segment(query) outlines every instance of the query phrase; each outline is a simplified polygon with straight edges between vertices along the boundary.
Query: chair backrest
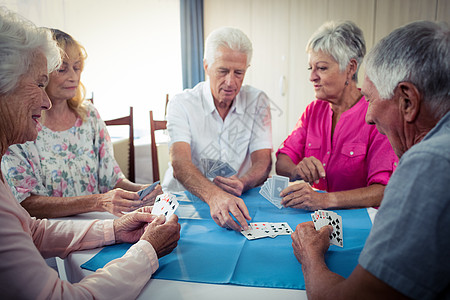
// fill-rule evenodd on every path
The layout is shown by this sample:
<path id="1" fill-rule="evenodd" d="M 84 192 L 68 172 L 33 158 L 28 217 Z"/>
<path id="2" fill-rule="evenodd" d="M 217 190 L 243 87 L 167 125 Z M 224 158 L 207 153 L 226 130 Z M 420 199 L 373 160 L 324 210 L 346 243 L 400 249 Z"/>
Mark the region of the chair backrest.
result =
<path id="1" fill-rule="evenodd" d="M 165 114 L 164 115 L 166 119 L 167 113 L 167 108 L 169 100 L 169 94 L 166 94 L 165 107 Z"/>
<path id="2" fill-rule="evenodd" d="M 130 112 L 127 116 L 109 120 L 106 120 L 105 123 L 108 126 L 125 125 L 129 125 L 128 153 L 128 172 L 127 177 L 131 182 L 135 182 L 135 157 L 134 138 L 133 115 L 133 107 L 130 106 Z"/>
<path id="3" fill-rule="evenodd" d="M 160 180 L 159 172 L 159 168 L 158 155 L 155 137 L 155 131 L 159 130 L 163 130 L 167 128 L 167 121 L 165 120 L 154 120 L 153 117 L 153 112 L 149 110 L 150 118 L 150 124 L 151 146 L 152 168 L 153 176 L 153 180 L 154 182 Z"/>

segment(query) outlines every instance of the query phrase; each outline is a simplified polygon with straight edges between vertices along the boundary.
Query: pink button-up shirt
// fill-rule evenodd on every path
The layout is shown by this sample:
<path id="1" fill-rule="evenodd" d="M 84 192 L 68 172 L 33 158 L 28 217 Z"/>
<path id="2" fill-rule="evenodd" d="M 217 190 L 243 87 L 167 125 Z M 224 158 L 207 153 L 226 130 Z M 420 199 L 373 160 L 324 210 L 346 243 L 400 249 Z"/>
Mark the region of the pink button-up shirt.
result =
<path id="1" fill-rule="evenodd" d="M 3 177 L 3 183 L 0 179 L 0 297 L 6 299 L 133 299 L 137 297 L 144 286 L 158 267 L 158 261 L 156 253 L 151 244 L 146 241 L 140 241 L 132 246 L 123 257 L 112 261 L 103 268 L 75 284 L 71 284 L 58 278 L 57 272 L 48 266 L 43 258 L 58 256 L 64 258 L 72 251 L 99 247 L 116 242 L 113 227 L 113 220 L 77 221 L 60 221 L 31 218 L 27 211 L 23 209 L 13 196 Z"/>
<path id="2" fill-rule="evenodd" d="M 294 163 L 298 164 L 303 158 L 313 156 L 321 161 L 326 172 L 326 177 L 320 180 L 318 184 L 314 184 L 315 188 L 332 192 L 348 190 L 365 187 L 375 183 L 386 185 L 398 162 L 398 158 L 395 154 L 386 136 L 379 133 L 375 126 L 369 125 L 364 121 L 368 105 L 364 98 L 342 114 L 335 128 L 333 138 L 331 134 L 333 112 L 329 103 L 321 100 L 316 100 L 309 104 L 296 125 L 293 131 L 279 148 L 276 155 L 283 153 L 289 156 Z"/>

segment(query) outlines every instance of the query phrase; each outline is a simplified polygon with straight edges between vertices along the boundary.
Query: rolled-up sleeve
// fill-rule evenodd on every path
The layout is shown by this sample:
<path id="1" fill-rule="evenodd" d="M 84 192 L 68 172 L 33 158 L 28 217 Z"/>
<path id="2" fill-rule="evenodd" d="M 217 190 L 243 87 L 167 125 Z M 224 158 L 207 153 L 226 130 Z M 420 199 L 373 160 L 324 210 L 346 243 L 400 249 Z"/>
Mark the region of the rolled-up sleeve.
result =
<path id="1" fill-rule="evenodd" d="M 170 101 L 168 105 L 167 116 L 167 127 L 170 138 L 169 144 L 169 148 L 176 142 L 185 142 L 191 144 L 191 140 L 192 136 L 189 125 L 189 119 L 187 111 L 186 111 L 182 102 L 181 95 L 177 95 Z"/>
<path id="2" fill-rule="evenodd" d="M 282 144 L 276 153 L 277 158 L 280 153 L 285 154 L 290 157 L 294 164 L 298 164 L 305 156 L 305 146 L 307 131 L 307 124 L 308 124 L 306 111 L 297 122 L 295 127 L 290 135 L 286 139 Z"/>
<path id="3" fill-rule="evenodd" d="M 386 136 L 379 133 L 377 129 L 374 126 L 370 135 L 371 142 L 368 146 L 367 161 L 367 178 L 368 176 L 367 185 L 369 186 L 373 184 L 378 184 L 387 185 L 388 182 L 398 163 L 398 158 L 395 154 L 390 143 Z"/>

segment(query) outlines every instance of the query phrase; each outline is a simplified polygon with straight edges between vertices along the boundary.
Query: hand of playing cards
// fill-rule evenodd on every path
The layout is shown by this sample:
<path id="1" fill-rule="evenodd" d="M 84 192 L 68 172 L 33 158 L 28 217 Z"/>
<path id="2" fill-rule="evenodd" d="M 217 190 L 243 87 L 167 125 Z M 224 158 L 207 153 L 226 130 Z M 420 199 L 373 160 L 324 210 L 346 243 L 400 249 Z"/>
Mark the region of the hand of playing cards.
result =
<path id="1" fill-rule="evenodd" d="M 163 214 L 166 218 L 166 220 L 173 214 L 179 205 L 179 204 L 175 196 L 169 193 L 164 193 L 157 196 L 151 213 L 158 216 Z"/>
<path id="2" fill-rule="evenodd" d="M 343 247 L 343 238 L 342 221 L 342 217 L 335 213 L 336 212 L 322 210 L 318 210 L 311 214 L 312 219 L 316 230 L 320 230 L 323 226 L 330 225 L 334 228 L 330 236 L 330 243 L 338 246 Z"/>
<path id="3" fill-rule="evenodd" d="M 160 181 L 157 181 L 155 182 L 146 188 L 142 190 L 138 191 L 139 199 L 142 200 L 150 193 L 154 190 L 157 184 L 159 184 Z"/>
<path id="4" fill-rule="evenodd" d="M 260 190 L 260 194 L 265 198 L 268 200 L 278 208 L 281 209 L 282 207 L 281 202 L 282 198 L 279 195 L 281 191 L 285 189 L 288 185 L 289 181 L 289 178 L 287 177 L 275 175 L 270 178 L 268 178 L 261 188 Z"/>
<path id="5" fill-rule="evenodd" d="M 288 223 L 284 222 L 279 223 L 261 222 L 256 223 L 250 223 L 249 229 L 241 231 L 241 232 L 248 240 L 252 240 L 262 238 L 269 237 L 273 238 L 279 235 L 289 235 L 293 232 L 291 228 Z"/>
<path id="6" fill-rule="evenodd" d="M 206 158 L 202 158 L 201 161 L 204 172 L 206 177 L 211 178 L 215 178 L 216 176 L 229 177 L 236 174 L 238 172 L 231 167 L 229 163 L 218 160 L 210 159 Z"/>

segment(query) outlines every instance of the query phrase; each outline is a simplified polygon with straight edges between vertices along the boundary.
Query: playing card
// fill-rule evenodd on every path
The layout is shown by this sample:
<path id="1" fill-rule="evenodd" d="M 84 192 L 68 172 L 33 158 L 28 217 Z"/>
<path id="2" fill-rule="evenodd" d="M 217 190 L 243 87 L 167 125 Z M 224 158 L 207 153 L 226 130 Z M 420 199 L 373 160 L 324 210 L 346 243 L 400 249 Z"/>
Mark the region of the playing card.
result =
<path id="1" fill-rule="evenodd" d="M 155 182 L 146 188 L 142 190 L 138 191 L 139 199 L 141 200 L 155 189 L 156 185 L 159 184 L 160 181 L 157 181 Z"/>
<path id="2" fill-rule="evenodd" d="M 248 240 L 252 240 L 262 238 L 269 237 L 274 238 L 279 235 L 290 235 L 293 231 L 287 222 L 282 222 L 278 223 L 264 222 L 249 223 L 249 229 L 241 232 Z"/>
<path id="3" fill-rule="evenodd" d="M 330 243 L 338 246 L 343 247 L 343 234 L 342 221 L 342 217 L 335 213 L 336 212 L 322 210 L 318 210 L 311 214 L 312 219 L 316 230 L 320 230 L 323 226 L 330 225 L 334 228 L 330 236 Z"/>
<path id="4" fill-rule="evenodd" d="M 264 236 L 268 236 L 273 238 L 276 237 L 276 233 L 273 230 L 272 223 L 266 222 L 257 222 L 255 223 L 251 223 L 254 228 L 261 231 Z"/>
<path id="5" fill-rule="evenodd" d="M 164 193 L 157 196 L 152 210 L 152 214 L 157 215 L 165 215 L 166 219 L 167 220 L 175 211 L 179 205 L 178 201 L 177 201 L 175 196 L 168 193 Z"/>
<path id="6" fill-rule="evenodd" d="M 272 230 L 276 235 L 289 235 L 293 233 L 293 231 L 287 222 L 283 222 L 279 223 L 270 223 Z"/>
<path id="7" fill-rule="evenodd" d="M 271 194 L 272 198 L 281 198 L 279 195 L 283 189 L 284 190 L 287 187 L 289 182 L 289 178 L 287 177 L 275 175 L 273 176 L 272 177 L 272 189 Z"/>
<path id="8" fill-rule="evenodd" d="M 225 177 L 229 177 L 237 173 L 226 161 L 225 163 L 223 163 L 211 171 L 211 169 L 209 173 L 213 176 L 212 177 L 220 176 Z"/>
<path id="9" fill-rule="evenodd" d="M 260 190 L 260 192 L 259 192 L 264 198 L 269 199 L 270 199 L 270 197 L 267 191 L 267 190 L 268 189 L 263 186 Z"/>
<path id="10" fill-rule="evenodd" d="M 207 171 L 207 165 L 206 158 L 201 158 L 201 162 L 202 170 L 201 170 L 205 175 Z"/>
<path id="11" fill-rule="evenodd" d="M 203 172 L 206 177 L 210 177 L 211 179 L 211 175 L 209 173 L 211 169 L 212 171 L 213 166 L 217 163 L 217 160 L 213 159 L 206 158 L 202 158 L 201 160 L 201 164 L 203 169 Z"/>
<path id="12" fill-rule="evenodd" d="M 330 240 L 331 244 L 337 245 L 338 246 L 343 247 L 342 217 L 336 214 L 337 215 L 331 215 L 328 220 L 329 220 L 328 225 L 332 225 L 333 227 L 333 232 L 331 233 Z"/>
<path id="13" fill-rule="evenodd" d="M 267 228 L 269 223 L 263 222 L 259 222 L 257 223 L 251 223 L 249 224 L 249 228 L 250 229 L 241 231 L 241 232 L 248 240 L 252 240 L 261 238 L 270 237 L 275 237 L 275 236 L 271 229 Z"/>
<path id="14" fill-rule="evenodd" d="M 207 172 L 210 172 L 214 168 L 217 163 L 221 163 L 220 162 L 219 160 L 211 159 L 206 159 Z"/>
<path id="15" fill-rule="evenodd" d="M 252 226 L 252 224 L 249 224 L 249 228 L 246 230 L 242 230 L 241 232 L 248 240 L 252 240 L 261 238 L 268 237 L 268 235 L 265 235 L 263 231 L 259 228 Z"/>
<path id="16" fill-rule="evenodd" d="M 312 219 L 313 222 L 316 230 L 319 230 L 321 228 L 319 224 L 318 215 L 317 217 L 316 213 L 312 213 L 311 215 Z"/>
<path id="17" fill-rule="evenodd" d="M 289 182 L 289 178 L 287 177 L 275 175 L 271 178 L 268 178 L 261 188 L 260 190 L 260 194 L 278 208 L 280 209 L 284 206 L 281 205 L 281 201 L 282 199 L 279 195 L 281 191 L 287 187 Z"/>

